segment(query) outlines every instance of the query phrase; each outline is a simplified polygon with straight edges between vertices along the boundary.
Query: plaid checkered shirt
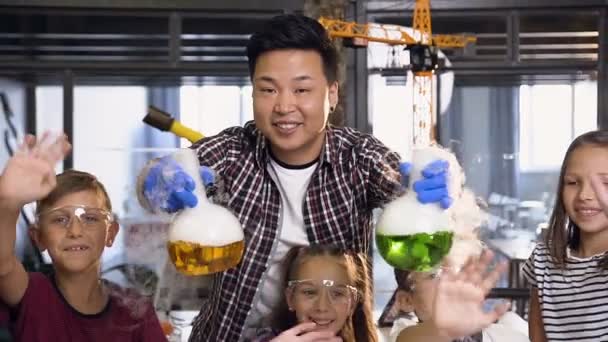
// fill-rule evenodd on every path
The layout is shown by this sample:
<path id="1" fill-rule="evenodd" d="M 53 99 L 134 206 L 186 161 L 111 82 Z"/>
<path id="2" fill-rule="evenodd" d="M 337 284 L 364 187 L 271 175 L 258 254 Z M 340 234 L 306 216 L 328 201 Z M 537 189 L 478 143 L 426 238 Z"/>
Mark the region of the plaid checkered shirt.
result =
<path id="1" fill-rule="evenodd" d="M 245 240 L 244 256 L 238 267 L 215 275 L 211 296 L 203 306 L 193 325 L 190 341 L 238 341 L 241 337 L 245 321 L 261 289 L 270 256 L 273 252 L 280 233 L 281 215 L 281 200 L 279 190 L 268 173 L 266 166 L 269 161 L 268 143 L 252 121 L 241 127 L 228 128 L 217 135 L 205 138 L 191 146 L 196 149 L 201 164 L 213 168 L 223 181 L 224 203 L 238 218 L 244 230 Z M 311 244 L 330 244 L 356 251 L 368 252 L 372 241 L 372 211 L 399 195 L 402 190 L 399 169 L 400 158 L 374 137 L 349 128 L 337 128 L 331 127 L 326 130 L 326 137 L 317 168 L 312 175 L 302 208 L 306 232 Z"/>

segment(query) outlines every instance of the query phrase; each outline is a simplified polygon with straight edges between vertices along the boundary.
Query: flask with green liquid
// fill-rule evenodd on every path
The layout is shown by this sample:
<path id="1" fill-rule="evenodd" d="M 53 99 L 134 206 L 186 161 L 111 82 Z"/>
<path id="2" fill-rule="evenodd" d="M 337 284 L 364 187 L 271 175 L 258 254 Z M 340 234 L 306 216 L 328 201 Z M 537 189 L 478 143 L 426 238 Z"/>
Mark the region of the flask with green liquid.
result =
<path id="1" fill-rule="evenodd" d="M 451 196 L 461 183 L 459 172 L 460 168 L 453 154 L 438 146 L 429 147 L 415 148 L 412 152 L 412 169 L 410 175 L 409 187 L 406 193 L 386 206 L 378 221 L 376 229 L 376 244 L 381 255 L 386 262 L 395 268 L 412 271 L 422 272 L 429 271 L 438 266 L 451 249 L 454 238 L 454 231 L 449 209 L 444 211 L 437 203 L 421 204 L 416 197 L 416 192 L 411 189 L 413 183 L 422 178 L 421 172 L 424 167 L 435 160 L 442 159 L 449 161 L 448 188 Z"/>

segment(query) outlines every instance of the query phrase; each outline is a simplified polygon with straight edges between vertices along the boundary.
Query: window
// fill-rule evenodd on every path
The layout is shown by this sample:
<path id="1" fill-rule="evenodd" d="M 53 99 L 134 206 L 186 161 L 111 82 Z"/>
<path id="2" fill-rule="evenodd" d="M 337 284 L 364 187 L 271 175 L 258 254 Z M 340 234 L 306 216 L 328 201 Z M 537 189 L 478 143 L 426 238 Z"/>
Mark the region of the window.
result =
<path id="1" fill-rule="evenodd" d="M 370 109 L 373 134 L 391 149 L 399 153 L 401 157 L 407 160 L 412 144 L 413 129 L 411 125 L 413 118 L 413 107 L 412 102 L 413 92 L 411 75 L 409 75 L 405 84 L 388 85 L 385 78 L 380 75 L 371 75 L 369 79 Z"/>
<path id="2" fill-rule="evenodd" d="M 63 132 L 63 91 L 61 86 L 36 86 L 36 136 L 41 136 L 45 131 L 49 130 L 55 132 Z M 63 165 L 59 162 L 54 169 L 58 173 L 63 171 Z"/>
<path id="3" fill-rule="evenodd" d="M 135 179 L 146 161 L 134 148 L 141 146 L 142 118 L 145 114 L 147 102 L 145 88 L 134 86 L 78 86 L 74 86 L 74 130 L 72 155 L 75 169 L 92 173 L 104 184 L 112 202 L 113 210 L 120 218 L 125 217 L 137 202 L 134 195 Z M 37 128 L 37 135 L 46 130 L 63 131 L 63 107 L 62 86 L 41 86 L 36 88 Z M 104 252 L 102 262 L 105 268 L 121 262 L 124 253 L 123 236 L 125 232 L 121 229 L 113 247 Z M 50 261 L 46 255 L 45 260 Z"/>
<path id="4" fill-rule="evenodd" d="M 521 85 L 520 90 L 520 167 L 523 172 L 538 172 L 556 170 L 560 168 L 565 153 L 570 142 L 579 135 L 585 132 L 596 129 L 597 109 L 597 88 L 595 82 L 580 82 L 572 84 L 542 85 Z"/>
<path id="5" fill-rule="evenodd" d="M 253 112 L 251 96 L 252 86 L 246 86 L 242 87 L 236 86 L 182 86 L 180 92 L 180 119 L 181 123 L 191 128 L 200 132 L 206 136 L 214 135 L 229 127 L 241 125 L 248 121 L 253 119 Z M 181 143 L 182 147 L 188 146 L 191 144 L 183 138 Z"/>

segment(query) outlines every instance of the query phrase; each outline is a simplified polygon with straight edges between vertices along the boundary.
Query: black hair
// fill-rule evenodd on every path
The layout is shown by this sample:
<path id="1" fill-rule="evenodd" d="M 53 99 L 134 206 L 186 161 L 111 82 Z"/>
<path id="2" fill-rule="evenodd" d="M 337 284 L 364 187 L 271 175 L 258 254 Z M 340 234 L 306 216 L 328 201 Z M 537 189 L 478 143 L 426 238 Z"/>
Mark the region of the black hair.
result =
<path id="1" fill-rule="evenodd" d="M 331 84 L 338 80 L 338 53 L 333 43 L 324 27 L 317 21 L 306 16 L 289 14 L 290 15 L 281 15 L 274 17 L 264 24 L 261 30 L 253 34 L 250 38 L 246 48 L 247 52 L 250 77 L 253 78 L 258 57 L 263 54 L 270 51 L 288 49 L 311 50 L 318 52 L 322 58 L 324 74 L 329 84 Z"/>
<path id="2" fill-rule="evenodd" d="M 401 290 L 408 292 L 411 292 L 412 290 L 410 279 L 411 272 L 407 270 L 403 270 L 396 268 L 394 268 L 394 273 L 397 284 L 398 289 Z"/>

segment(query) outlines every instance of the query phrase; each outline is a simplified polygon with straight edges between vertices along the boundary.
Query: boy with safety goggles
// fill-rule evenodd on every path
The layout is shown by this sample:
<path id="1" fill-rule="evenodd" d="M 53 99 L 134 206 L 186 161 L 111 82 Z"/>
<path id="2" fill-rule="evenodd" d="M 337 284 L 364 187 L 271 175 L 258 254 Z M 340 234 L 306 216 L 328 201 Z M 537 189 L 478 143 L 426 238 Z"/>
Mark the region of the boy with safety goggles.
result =
<path id="1" fill-rule="evenodd" d="M 101 255 L 105 247 L 111 247 L 120 228 L 111 213 L 112 207 L 104 186 L 92 174 L 71 170 L 55 176 L 53 166 L 64 158 L 70 149 L 70 145 L 64 136 L 52 140 L 46 136 L 39 142 L 29 135 L 25 142 L 7 164 L 0 178 L 0 300 L 10 308 L 12 335 L 18 341 L 166 341 L 154 310 L 148 300 L 101 279 L 100 274 Z M 33 201 L 37 201 L 35 226 L 30 229 L 30 236 L 40 250 L 47 250 L 53 262 L 53 273 L 48 276 L 35 272 L 28 273 L 14 254 L 15 228 L 21 206 Z"/>

